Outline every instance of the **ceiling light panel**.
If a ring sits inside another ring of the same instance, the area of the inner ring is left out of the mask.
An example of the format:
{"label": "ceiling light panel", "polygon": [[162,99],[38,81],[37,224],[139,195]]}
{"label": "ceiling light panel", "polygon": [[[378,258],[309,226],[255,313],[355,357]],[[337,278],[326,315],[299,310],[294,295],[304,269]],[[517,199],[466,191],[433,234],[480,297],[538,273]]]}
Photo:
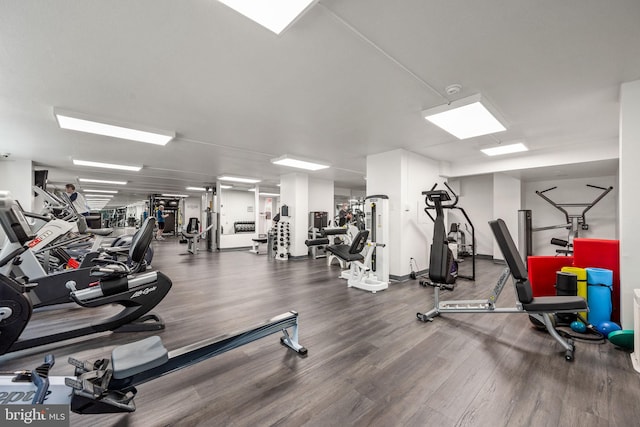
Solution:
{"label": "ceiling light panel", "polygon": [[54,108],[54,114],[60,128],[111,137],[148,143],[158,145],[165,145],[175,138],[175,132],[146,128],[138,126],[133,127],[101,119],[95,119],[85,114],[65,111]]}
{"label": "ceiling light panel", "polygon": [[189,197],[188,195],[178,194],[161,194],[161,196],[168,197],[188,198]]}
{"label": "ceiling light panel", "polygon": [[104,180],[94,179],[81,178],[77,179],[81,182],[98,183],[104,184],[121,185],[126,185],[128,181],[118,181]]}
{"label": "ceiling light panel", "polygon": [[287,28],[318,0],[281,0],[275,1],[253,0],[218,0],[222,3],[248,18],[268,29],[278,35]]}
{"label": "ceiling light panel", "polygon": [[493,109],[487,101],[478,94],[465,98],[447,104],[423,111],[423,116],[427,120],[461,140],[483,135],[504,131],[507,129],[496,116],[497,114],[491,111]]}
{"label": "ceiling light panel", "polygon": [[132,171],[139,172],[142,168],[142,166],[124,165],[105,163],[97,162],[82,160],[73,159],[73,164],[77,166],[84,166],[102,168]]}
{"label": "ceiling light panel", "polygon": [[115,195],[96,194],[86,194],[85,192],[85,197],[91,198],[91,200],[95,200],[100,198],[104,199],[113,198],[114,196]]}
{"label": "ceiling light panel", "polygon": [[522,143],[515,143],[517,144],[503,145],[499,146],[485,149],[480,149],[483,153],[489,156],[492,156],[508,154],[520,152],[528,151],[528,148]]}
{"label": "ceiling light panel", "polygon": [[260,192],[259,195],[261,196],[265,196],[278,197],[281,195],[278,193]]}
{"label": "ceiling light panel", "polygon": [[272,163],[280,166],[284,166],[302,169],[314,171],[325,169],[330,167],[330,165],[323,163],[313,161],[306,159],[296,158],[286,155],[271,160]]}
{"label": "ceiling light panel", "polygon": [[109,190],[91,189],[83,189],[82,191],[86,193],[88,192],[99,193],[117,194],[119,192],[116,190]]}
{"label": "ceiling light panel", "polygon": [[229,176],[224,175],[226,176],[222,176],[218,177],[219,180],[224,181],[228,181],[244,183],[248,183],[252,184],[259,183],[261,180],[258,179],[248,178]]}
{"label": "ceiling light panel", "polygon": [[206,191],[206,188],[202,187],[186,187],[186,190],[191,191]]}

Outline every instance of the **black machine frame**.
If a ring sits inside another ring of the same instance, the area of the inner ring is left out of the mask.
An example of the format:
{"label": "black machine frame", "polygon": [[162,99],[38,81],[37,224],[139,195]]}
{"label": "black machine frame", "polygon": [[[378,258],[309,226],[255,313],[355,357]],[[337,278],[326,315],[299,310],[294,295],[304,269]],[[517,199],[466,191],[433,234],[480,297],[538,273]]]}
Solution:
{"label": "black machine frame", "polygon": [[[471,249],[470,253],[472,266],[472,271],[471,275],[463,275],[458,271],[457,277],[471,280],[475,280],[476,272],[476,251],[475,228],[464,208],[457,206],[459,201],[459,197],[451,187],[444,181],[444,185],[448,190],[449,196],[454,196],[448,200],[443,200],[441,201],[448,201],[452,200],[451,203],[440,203],[440,207],[443,209],[455,209],[460,211],[471,228]],[[426,206],[424,210],[429,217],[435,224],[436,220],[429,211],[432,210],[437,210],[437,205],[429,200],[428,193],[435,191],[438,185],[436,182],[429,191],[423,191],[421,195],[425,195],[425,202]]]}

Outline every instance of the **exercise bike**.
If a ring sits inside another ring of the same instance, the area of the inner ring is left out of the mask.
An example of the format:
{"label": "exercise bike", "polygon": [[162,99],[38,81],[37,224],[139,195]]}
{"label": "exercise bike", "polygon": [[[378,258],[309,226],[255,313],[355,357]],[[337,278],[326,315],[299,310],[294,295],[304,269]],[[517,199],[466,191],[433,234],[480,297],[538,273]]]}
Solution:
{"label": "exercise bike", "polygon": [[[33,311],[33,305],[29,294],[41,285],[25,279],[13,278],[0,273],[0,351],[0,355],[91,334],[115,330],[130,332],[138,331],[159,330],[164,328],[164,324],[158,316],[147,313],[152,309],[166,296],[172,285],[168,277],[159,272],[149,272],[131,276],[131,270],[124,264],[111,261],[107,264],[91,268],[88,273],[93,282],[82,289],[77,288],[72,276],[66,277],[67,297],[79,305],[85,307],[96,307],[108,304],[117,304],[123,307],[120,312],[108,318],[47,335],[41,335],[25,339],[19,339],[31,318]],[[7,233],[7,239],[13,243],[20,243],[14,251],[0,259],[0,267],[4,266],[26,251],[29,247],[24,243],[32,241],[35,236],[25,218],[20,207],[7,192],[0,192],[0,222]],[[144,239],[149,239],[148,235],[141,234],[132,248],[142,253],[145,245]]]}

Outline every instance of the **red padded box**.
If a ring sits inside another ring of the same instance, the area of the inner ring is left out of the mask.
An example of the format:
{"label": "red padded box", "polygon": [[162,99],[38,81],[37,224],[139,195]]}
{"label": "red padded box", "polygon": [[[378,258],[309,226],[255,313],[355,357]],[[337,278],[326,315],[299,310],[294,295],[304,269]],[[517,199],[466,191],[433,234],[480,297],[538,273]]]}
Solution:
{"label": "red padded box", "polygon": [[528,275],[534,297],[547,296],[556,296],[555,286],[556,280],[556,272],[561,270],[562,267],[568,266],[572,266],[574,262],[574,257],[570,256],[528,256]]}

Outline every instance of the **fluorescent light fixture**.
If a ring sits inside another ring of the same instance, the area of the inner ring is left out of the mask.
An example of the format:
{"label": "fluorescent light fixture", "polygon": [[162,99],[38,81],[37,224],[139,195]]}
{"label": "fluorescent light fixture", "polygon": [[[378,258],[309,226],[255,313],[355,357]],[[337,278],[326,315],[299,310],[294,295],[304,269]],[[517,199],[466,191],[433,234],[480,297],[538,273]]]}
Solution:
{"label": "fluorescent light fixture", "polygon": [[104,198],[102,199],[109,198],[113,198],[114,196],[114,195],[96,194],[85,194],[85,197],[88,197],[92,199],[90,200],[98,200],[95,198]]}
{"label": "fluorescent light fixture", "polygon": [[188,195],[176,194],[161,194],[161,196],[168,197],[173,197],[186,198],[190,197]]}
{"label": "fluorescent light fixture", "polygon": [[460,99],[444,105],[422,111],[424,118],[461,140],[478,136],[499,132],[506,130],[505,126],[496,117],[496,113],[489,110],[494,110],[487,101],[486,99],[482,99],[480,93],[472,96]]}
{"label": "fluorescent light fixture", "polygon": [[186,187],[186,190],[193,191],[206,191],[206,188],[202,187]]}
{"label": "fluorescent light fixture", "polygon": [[98,183],[106,184],[121,185],[125,185],[128,183],[125,181],[119,181],[103,180],[93,179],[79,178],[80,183],[81,182]]}
{"label": "fluorescent light fixture", "polygon": [[528,148],[522,143],[516,143],[514,144],[497,146],[492,148],[480,149],[483,153],[489,156],[493,156],[528,151]]}
{"label": "fluorescent light fixture", "polygon": [[134,166],[114,164],[105,163],[97,162],[82,160],[73,159],[73,164],[79,166],[83,166],[103,168],[114,169],[139,172],[142,168],[142,166]]}
{"label": "fluorescent light fixture", "polygon": [[249,178],[238,177],[230,176],[225,176],[227,175],[218,177],[219,180],[224,181],[228,181],[244,183],[248,183],[252,184],[259,183],[261,180]]}
{"label": "fluorescent light fixture", "polygon": [[246,191],[252,192],[254,192],[257,190],[255,188],[251,188]]}
{"label": "fluorescent light fixture", "polygon": [[222,3],[248,18],[268,29],[278,35],[287,28],[318,0],[280,0],[272,2],[261,0],[218,0]]}
{"label": "fluorescent light fixture", "polygon": [[271,160],[271,163],[282,166],[286,166],[308,170],[315,171],[328,168],[331,166],[330,165],[308,160],[306,159],[296,158],[286,155]]}
{"label": "fluorescent light fixture", "polygon": [[267,196],[278,197],[281,195],[278,193],[272,193],[266,192],[262,192],[258,194],[261,196]]}
{"label": "fluorescent light fixture", "polygon": [[101,193],[117,194],[119,192],[116,190],[108,190],[90,189],[83,189],[82,191],[86,193],[88,192]]}
{"label": "fluorescent light fixture", "polygon": [[137,126],[133,127],[127,124],[119,123],[109,120],[95,119],[86,114],[64,111],[54,107],[54,114],[58,123],[60,128],[124,139],[159,145],[165,145],[170,141],[175,138],[175,132],[160,130]]}
{"label": "fluorescent light fixture", "polygon": [[280,187],[282,185],[280,184],[276,184],[277,187]]}
{"label": "fluorescent light fixture", "polygon": [[220,188],[223,189],[230,189],[234,187],[230,185],[229,185],[220,185]]}
{"label": "fluorescent light fixture", "polygon": [[352,203],[357,203],[360,201],[356,199],[350,199],[349,202]]}

